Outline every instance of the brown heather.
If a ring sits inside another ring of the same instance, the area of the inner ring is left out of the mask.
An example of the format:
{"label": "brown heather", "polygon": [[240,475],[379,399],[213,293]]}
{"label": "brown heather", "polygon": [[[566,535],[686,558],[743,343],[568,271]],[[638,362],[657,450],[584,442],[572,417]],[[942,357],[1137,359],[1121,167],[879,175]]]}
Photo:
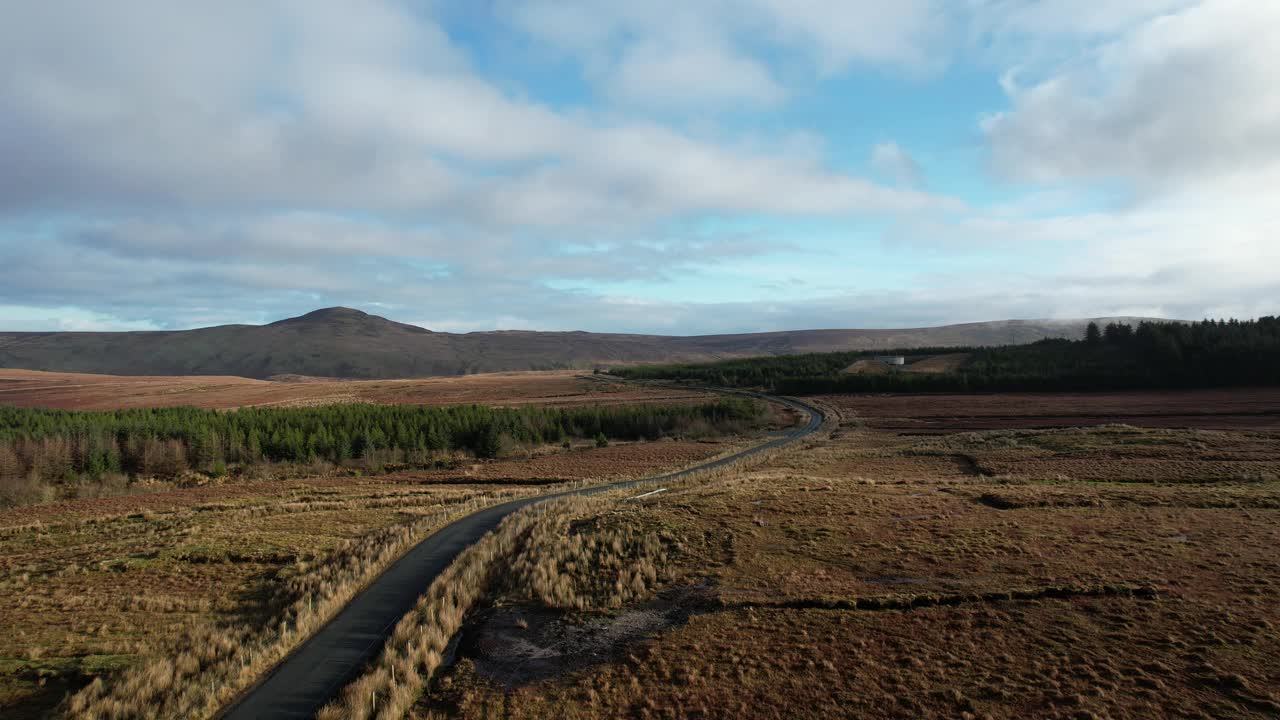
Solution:
{"label": "brown heather", "polygon": [[[581,620],[512,610],[480,620],[477,635],[509,639],[513,617],[532,620],[531,648],[515,654],[493,642],[467,643],[461,659],[414,707],[412,718],[550,718],[731,717],[739,718],[922,717],[1280,717],[1279,573],[1273,551],[1280,542],[1280,483],[1262,476],[1280,455],[1280,433],[1107,426],[1084,430],[1035,429],[1041,416],[1018,420],[1024,426],[942,437],[874,430],[885,418],[861,413],[851,400],[847,420],[836,437],[755,470],[608,509],[598,522],[570,521],[570,532],[606,534],[618,524],[678,529],[684,549],[669,553],[670,586],[697,590],[664,594],[661,606],[695,609],[684,622],[564,671],[512,667],[541,647],[555,653],[576,651],[555,629]],[[625,628],[624,616],[591,618],[593,628]],[[895,410],[916,398],[869,398]],[[1023,405],[1005,399],[1007,412],[1021,412]]]}

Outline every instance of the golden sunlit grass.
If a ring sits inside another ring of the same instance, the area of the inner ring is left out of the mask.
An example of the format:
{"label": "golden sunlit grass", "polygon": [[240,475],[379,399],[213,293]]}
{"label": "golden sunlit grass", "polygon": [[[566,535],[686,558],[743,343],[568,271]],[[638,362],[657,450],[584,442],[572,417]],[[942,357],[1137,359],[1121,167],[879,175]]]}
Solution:
{"label": "golden sunlit grass", "polygon": [[545,607],[583,611],[621,608],[625,604],[645,598],[666,574],[668,567],[668,549],[678,544],[675,534],[644,526],[619,516],[633,514],[609,510],[618,506],[616,500],[605,498],[583,498],[565,504],[542,516],[505,572],[503,586],[519,600],[539,603]]}
{"label": "golden sunlit grass", "polygon": [[87,718],[125,718],[153,714],[160,717],[202,717],[210,715],[334,615],[349,599],[405,550],[451,520],[484,505],[530,491],[521,489],[483,495],[475,494],[451,506],[436,505],[407,521],[344,543],[320,562],[299,561],[281,572],[288,579],[275,589],[271,604],[284,607],[259,627],[228,625],[210,621],[193,623],[171,655],[160,657],[128,671],[108,686],[98,679],[69,700],[69,716]]}
{"label": "golden sunlit grass", "polygon": [[379,658],[369,670],[343,690],[341,696],[318,714],[320,720],[402,717],[440,664],[442,655],[450,639],[461,625],[464,616],[491,588],[495,575],[521,544],[541,513],[556,511],[553,503],[520,511],[504,520],[500,527],[469,548],[434,581],[412,610],[398,623]]}

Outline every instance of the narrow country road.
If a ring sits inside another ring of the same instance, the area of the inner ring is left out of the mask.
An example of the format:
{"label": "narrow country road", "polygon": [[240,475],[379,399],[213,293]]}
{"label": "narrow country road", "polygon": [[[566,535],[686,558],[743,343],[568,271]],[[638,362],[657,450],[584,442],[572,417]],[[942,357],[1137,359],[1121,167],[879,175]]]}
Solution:
{"label": "narrow country road", "polygon": [[373,659],[401,617],[411,610],[421,593],[462,551],[499,525],[503,518],[521,508],[558,497],[590,494],[635,486],[641,483],[675,480],[696,472],[716,468],[793,442],[814,432],[825,418],[819,409],[798,401],[760,394],[742,393],[793,408],[808,416],[807,422],[778,438],[727,457],[670,474],[520,499],[484,509],[443,526],[393,563],[329,622],[283,660],[260,681],[238,697],[219,717],[229,720],[266,720],[311,718]]}

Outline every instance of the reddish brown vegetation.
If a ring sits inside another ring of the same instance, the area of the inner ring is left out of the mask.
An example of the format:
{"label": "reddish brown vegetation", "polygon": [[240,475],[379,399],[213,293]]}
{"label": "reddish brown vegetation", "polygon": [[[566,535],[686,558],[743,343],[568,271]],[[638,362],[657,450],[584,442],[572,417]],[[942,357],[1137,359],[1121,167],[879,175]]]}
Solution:
{"label": "reddish brown vegetation", "polygon": [[406,471],[398,476],[413,481],[457,483],[509,483],[548,482],[589,478],[600,480],[641,475],[659,467],[681,467],[741,446],[741,443],[729,441],[681,441],[672,440],[644,443],[613,443],[601,448],[582,446],[567,451],[560,448],[534,454],[527,458],[519,457],[493,462],[469,462],[455,470],[424,470]]}
{"label": "reddish brown vegetation", "polygon": [[586,404],[617,404],[637,402],[680,402],[708,398],[708,394],[693,390],[622,386],[570,371],[497,373],[456,377],[401,380],[348,381],[321,379],[301,383],[295,378],[279,381],[259,380],[230,376],[131,377],[0,369],[0,403],[19,406],[83,410],[102,410],[137,407],[192,406],[217,409],[251,406],[292,406],[358,402],[431,405],[462,404],[514,405],[521,404],[563,405]]}
{"label": "reddish brown vegetation", "polygon": [[[565,672],[551,678],[496,672],[502,653],[475,648],[416,706],[417,717],[554,717],[931,718],[1276,717],[1280,712],[1280,573],[1272,557],[1280,539],[1280,479],[1271,474],[1280,455],[1280,433],[1131,428],[997,431],[921,437],[874,430],[879,414],[924,407],[925,398],[826,398],[842,409],[845,423],[834,439],[740,476],[655,496],[631,520],[677,538],[670,583],[657,601],[684,613],[689,621],[627,648],[604,652],[594,665],[564,659]],[[1095,414],[1187,412],[1189,397],[1096,397],[1083,408]],[[1003,397],[975,397],[975,412],[1015,422],[1020,410]],[[1079,399],[1040,397],[1022,419],[1081,408]],[[1226,410],[1266,410],[1242,393],[1216,395]],[[537,628],[506,632],[537,642],[558,633]],[[617,615],[619,629],[645,604]],[[561,621],[565,629],[586,622],[571,615]]]}
{"label": "reddish brown vegetation", "polygon": [[999,393],[975,395],[945,394],[909,395],[830,395],[818,399],[848,412],[871,427],[898,432],[933,433],[1002,429],[1087,426],[1121,423],[1144,427],[1227,429],[1280,429],[1280,387],[1170,391],[1143,391],[1112,393]]}

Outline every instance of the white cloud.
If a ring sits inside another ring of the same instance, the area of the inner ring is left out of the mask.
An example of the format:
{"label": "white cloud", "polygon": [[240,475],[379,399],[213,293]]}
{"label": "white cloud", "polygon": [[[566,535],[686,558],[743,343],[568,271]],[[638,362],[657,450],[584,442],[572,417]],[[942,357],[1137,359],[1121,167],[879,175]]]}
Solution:
{"label": "white cloud", "polygon": [[786,83],[757,58],[762,46],[807,68],[799,77],[812,78],[839,73],[856,64],[897,67],[916,72],[936,69],[944,65],[950,54],[942,43],[950,19],[939,0],[900,0],[890,3],[856,0],[832,3],[821,0],[710,0],[694,3],[660,0],[644,3],[611,2],[607,0],[537,0],[501,3],[503,15],[524,32],[582,60],[586,76],[605,95],[628,105],[652,104],[664,107],[702,108],[740,104],[770,105],[788,94]]}
{"label": "white cloud", "polygon": [[12,305],[0,304],[0,317],[5,319],[4,331],[11,332],[67,331],[80,332],[113,331],[145,331],[162,329],[150,320],[125,320],[111,315],[68,306],[56,307],[34,307],[16,304]]}
{"label": "white cloud", "polygon": [[1280,159],[1280,98],[1273,90],[1280,81],[1280,52],[1274,40],[1280,33],[1280,3],[1213,0],[1177,13],[1153,18],[1026,86],[1010,85],[1012,108],[984,122],[998,168],[1015,177],[1041,181],[1112,179],[1132,181],[1141,190],[1186,182],[1209,182],[1215,175],[1251,170],[1264,171]]}
{"label": "white cloud", "polygon": [[[792,46],[812,53],[820,68],[827,73],[842,71],[852,63],[859,62],[897,66],[913,70],[937,68],[948,59],[949,53],[945,45],[945,33],[951,20],[945,3],[934,0],[897,0],[893,3],[870,0],[849,0],[835,4],[824,0],[754,0],[749,4],[759,15],[756,21],[775,28],[781,38]],[[726,9],[725,17],[731,16],[732,11]]]}
{"label": "white cloud", "polygon": [[[471,71],[435,24],[390,2],[344,5],[279,2],[262,5],[236,3],[189,18],[141,3],[121,2],[86,16],[13,5],[0,12],[0,42],[11,48],[9,70],[0,80],[0,151],[20,172],[0,175],[0,209],[110,206],[322,207],[329,210],[428,213],[484,225],[543,224],[570,227],[661,218],[696,210],[827,213],[891,210],[947,201],[875,186],[868,181],[825,170],[807,157],[793,157],[787,147],[746,147],[726,138],[698,137],[638,118],[607,117],[581,109],[557,109],[498,89]],[[734,79],[719,87],[733,97],[778,93],[762,70],[752,74],[750,61],[700,45],[688,75],[729,73]],[[666,92],[637,75],[626,85],[637,92]],[[66,53],[51,52],[52,38],[66,38]],[[813,199],[792,197],[797,187]]]}
{"label": "white cloud", "polygon": [[[943,231],[938,227],[898,228],[899,237],[946,237],[951,246],[1022,248],[1044,246],[1069,248],[1054,265],[1059,276],[1045,279],[1076,304],[1108,302],[1117,308],[1159,308],[1181,317],[1272,314],[1280,304],[1280,282],[1272,268],[1280,266],[1280,211],[1272,190],[1280,181],[1280,100],[1272,90],[1280,80],[1280,4],[1239,0],[1205,0],[1201,2],[1138,2],[1122,15],[1079,7],[1080,16],[1070,21],[1071,8],[1045,6],[1033,18],[1025,12],[1012,14],[1007,22],[1031,33],[1112,32],[1095,43],[1074,46],[1046,71],[1027,70],[1011,75],[1006,85],[1012,108],[983,122],[995,167],[1009,178],[1077,189],[1108,183],[1131,195],[1123,205],[1084,212],[976,214]],[[1056,30],[1051,17],[1062,18]]]}
{"label": "white cloud", "polygon": [[1123,31],[1156,16],[1193,6],[1198,0],[1039,0],[970,0],[973,23],[977,30],[988,35],[1006,37],[1016,35],[1055,36],[1107,35]]}
{"label": "white cloud", "polygon": [[924,175],[922,170],[915,160],[908,152],[895,142],[881,142],[872,147],[870,159],[870,165],[874,171],[895,181],[900,184],[912,187],[920,187],[924,182]]}
{"label": "white cloud", "polygon": [[628,47],[607,81],[605,92],[623,104],[668,107],[739,104],[769,106],[780,102],[787,93],[764,66],[752,59],[718,46],[714,39],[674,44],[654,39]]}
{"label": "white cloud", "polygon": [[[424,9],[393,0],[228,2],[202,8],[129,0],[68,9],[60,3],[0,5],[0,158],[0,317],[28,327],[40,307],[81,327],[142,327],[272,318],[321,305],[385,302],[391,316],[431,318],[443,328],[495,327],[494,322],[544,328],[691,332],[813,326],[919,324],[998,317],[1152,312],[1188,318],[1222,310],[1254,315],[1280,303],[1277,211],[1269,190],[1280,185],[1279,5],[1239,0],[1029,1],[995,0],[826,3],[806,0],[498,3],[519,34],[566,57],[605,102],[604,106],[555,104],[485,77]],[[835,74],[872,67],[894,77],[940,69],[963,49],[1004,70],[1010,107],[986,121],[984,137],[1015,199],[984,210],[923,189],[923,172],[907,149],[890,141],[871,148],[869,179],[832,167],[822,139],[797,128],[752,135],[730,133],[715,114],[762,110],[768,127],[790,100]],[[824,232],[885,221],[894,227],[883,249],[998,261],[984,272],[919,277],[917,287],[882,293],[836,292],[818,300],[700,304],[562,288],[640,279],[657,283],[732,259],[768,275],[790,249],[757,233],[689,232],[691,226],[758,217],[826,222]],[[1136,191],[1127,204],[1087,200],[1115,186]]]}

